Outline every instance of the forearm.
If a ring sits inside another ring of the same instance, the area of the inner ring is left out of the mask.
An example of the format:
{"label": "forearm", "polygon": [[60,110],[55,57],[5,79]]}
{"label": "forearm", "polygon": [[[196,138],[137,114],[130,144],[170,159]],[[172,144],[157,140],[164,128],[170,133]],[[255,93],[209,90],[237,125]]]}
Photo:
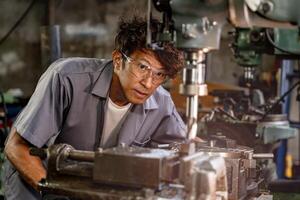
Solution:
{"label": "forearm", "polygon": [[9,161],[11,162],[18,171],[24,180],[34,188],[37,190],[38,188],[38,183],[41,179],[46,177],[46,171],[44,167],[40,158],[35,156],[30,155],[29,150],[29,146],[27,142],[18,134],[14,128],[13,128],[7,143],[5,147],[5,152]]}

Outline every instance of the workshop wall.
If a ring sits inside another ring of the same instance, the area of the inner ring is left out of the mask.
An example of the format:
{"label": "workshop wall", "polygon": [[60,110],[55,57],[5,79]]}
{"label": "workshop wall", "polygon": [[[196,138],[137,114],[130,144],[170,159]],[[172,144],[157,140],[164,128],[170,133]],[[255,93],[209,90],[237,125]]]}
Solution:
{"label": "workshop wall", "polygon": [[[115,33],[119,16],[139,10],[145,15],[147,8],[147,0],[112,0],[108,1],[102,0],[87,0],[83,2],[79,0],[66,1],[62,0],[57,0],[55,3],[55,20],[56,24],[61,25],[61,36],[63,57],[77,56],[105,58],[110,58],[113,47],[113,40]],[[46,1],[36,1],[34,5],[28,14],[7,40],[0,44],[0,88],[5,91],[11,88],[20,88],[26,97],[31,95],[41,74],[46,69],[41,64],[40,41],[40,28],[45,22]],[[230,42],[227,32],[230,28],[230,26],[223,31],[221,46],[222,50],[212,52],[208,59],[208,72],[207,79],[211,82],[218,82],[228,84],[238,84],[238,75],[242,74],[242,70],[234,61],[233,56],[228,46]],[[0,3],[0,11],[1,15],[0,20],[0,38],[2,38],[18,19],[22,14],[31,2],[31,0],[2,0]]]}
{"label": "workshop wall", "polygon": [[[134,10],[145,10],[146,6],[146,1],[137,1],[131,0],[121,1],[114,0],[110,1],[98,0],[87,0],[83,2],[78,0],[66,1],[56,1],[55,20],[56,24],[61,25],[61,37],[63,57],[77,56],[88,57],[110,58],[110,55],[113,48],[113,38],[116,29],[119,16],[127,12],[134,7]],[[46,1],[36,1],[34,5],[22,22],[7,39],[0,46],[0,88],[5,91],[11,88],[20,88],[26,97],[31,95],[41,74],[45,69],[41,64],[40,41],[40,27],[45,24],[45,19]],[[11,28],[26,9],[32,0],[2,0],[0,3],[0,11],[1,15],[0,20],[0,38],[2,38]]]}
{"label": "workshop wall", "polygon": [[[41,5],[37,4],[23,21],[17,28],[5,41],[0,44],[0,89],[6,90],[10,88],[21,88],[29,94],[33,89],[38,77],[41,73],[39,66],[40,59],[39,42],[39,29],[40,19],[42,15]],[[0,1],[0,11],[1,15],[0,20],[0,38],[2,39],[9,29],[13,26],[29,4],[31,1],[5,0]]]}

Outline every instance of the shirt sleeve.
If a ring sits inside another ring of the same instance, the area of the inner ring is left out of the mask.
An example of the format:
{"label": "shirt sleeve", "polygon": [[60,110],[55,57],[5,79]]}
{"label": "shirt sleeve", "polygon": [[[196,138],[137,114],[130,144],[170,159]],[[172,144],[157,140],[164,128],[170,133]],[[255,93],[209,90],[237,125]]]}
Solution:
{"label": "shirt sleeve", "polygon": [[65,85],[61,76],[58,72],[58,66],[60,62],[56,62],[51,65],[47,70],[41,77],[34,92],[29,101],[27,105],[19,115],[15,122],[13,126],[14,126],[19,134],[26,140],[35,146],[40,147],[44,146],[50,138],[59,133],[61,129],[63,121],[63,114],[67,107],[68,103],[68,96],[66,90]]}
{"label": "shirt sleeve", "polygon": [[152,137],[152,142],[160,144],[167,144],[175,142],[182,142],[186,140],[187,129],[186,126],[182,120],[182,119],[178,113],[174,105],[173,105],[171,114],[164,117],[158,127],[155,133]]}

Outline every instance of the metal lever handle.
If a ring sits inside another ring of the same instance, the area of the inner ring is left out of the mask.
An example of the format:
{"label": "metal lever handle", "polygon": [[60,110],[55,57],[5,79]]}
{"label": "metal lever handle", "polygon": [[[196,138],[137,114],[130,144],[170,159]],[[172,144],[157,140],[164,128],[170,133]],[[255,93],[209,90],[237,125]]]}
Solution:
{"label": "metal lever handle", "polygon": [[47,149],[41,148],[37,148],[33,147],[32,149],[31,147],[29,151],[30,155],[31,155],[40,157],[42,160],[47,158]]}
{"label": "metal lever handle", "polygon": [[255,159],[273,159],[274,157],[273,153],[256,153],[258,154],[253,154],[252,158]]}

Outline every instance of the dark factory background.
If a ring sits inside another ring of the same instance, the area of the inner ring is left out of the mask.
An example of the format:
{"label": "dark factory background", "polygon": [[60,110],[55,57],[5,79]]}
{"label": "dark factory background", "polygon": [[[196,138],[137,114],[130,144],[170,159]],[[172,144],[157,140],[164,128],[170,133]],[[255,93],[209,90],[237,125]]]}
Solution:
{"label": "dark factory background", "polygon": [[[212,49],[207,55],[205,62],[205,80],[208,86],[208,95],[199,97],[198,112],[198,132],[205,133],[205,139],[210,138],[208,132],[221,133],[229,137],[232,132],[235,140],[254,149],[254,153],[274,153],[274,166],[264,165],[276,172],[275,165],[282,166],[276,176],[286,180],[297,180],[299,185],[300,173],[300,143],[299,130],[300,112],[299,108],[300,94],[300,86],[292,91],[288,90],[293,84],[299,82],[299,44],[293,49],[293,43],[285,46],[283,41],[276,44],[287,48],[291,47],[290,51],[281,50],[274,44],[276,32],[285,42],[290,38],[274,28],[268,26],[256,29],[240,28],[238,19],[235,25],[228,15],[228,8],[229,2],[234,5],[233,0],[201,0],[189,2],[205,6],[198,8],[210,19],[217,22],[221,29],[219,49]],[[24,108],[34,91],[40,77],[54,60],[59,58],[78,57],[100,58],[111,59],[114,48],[114,38],[116,34],[120,17],[138,14],[146,17],[149,0],[13,0],[0,0],[0,90],[1,94],[0,105],[0,168],[0,176],[2,172],[4,141],[18,113]],[[181,72],[176,79],[170,80],[163,85],[170,93],[177,109],[184,120],[188,119],[186,112],[187,107],[186,96],[179,94],[179,86],[184,76]],[[286,115],[284,122],[288,121],[288,129],[278,127],[276,123],[269,126],[258,120],[251,121],[251,116],[262,115],[264,119],[269,114],[273,111]],[[255,68],[254,79],[250,86],[245,77],[246,70],[249,66]],[[277,135],[273,137],[258,137],[257,132],[261,125],[264,134],[272,135],[273,131]],[[254,36],[259,33],[259,41],[243,41],[243,36]],[[161,13],[154,9],[152,14],[161,20]],[[272,30],[274,42],[268,38],[268,28]],[[283,65],[291,65],[293,69],[287,73],[284,69]],[[284,155],[280,157],[280,149],[284,145]],[[299,198],[299,191],[292,190],[297,194],[293,198]],[[0,198],[3,193],[0,180]],[[287,74],[288,79],[283,79],[283,73]],[[246,137],[240,136],[240,132],[245,132]],[[271,4],[279,1],[266,0]],[[185,14],[189,15],[189,8],[189,4]],[[292,25],[296,25],[299,30],[299,25],[293,21]],[[283,129],[288,136],[280,133]],[[175,6],[180,1],[174,0]],[[260,110],[266,111],[263,115]],[[266,107],[263,103],[270,104]],[[262,95],[265,100],[261,101]],[[292,94],[286,98],[288,93]]]}

